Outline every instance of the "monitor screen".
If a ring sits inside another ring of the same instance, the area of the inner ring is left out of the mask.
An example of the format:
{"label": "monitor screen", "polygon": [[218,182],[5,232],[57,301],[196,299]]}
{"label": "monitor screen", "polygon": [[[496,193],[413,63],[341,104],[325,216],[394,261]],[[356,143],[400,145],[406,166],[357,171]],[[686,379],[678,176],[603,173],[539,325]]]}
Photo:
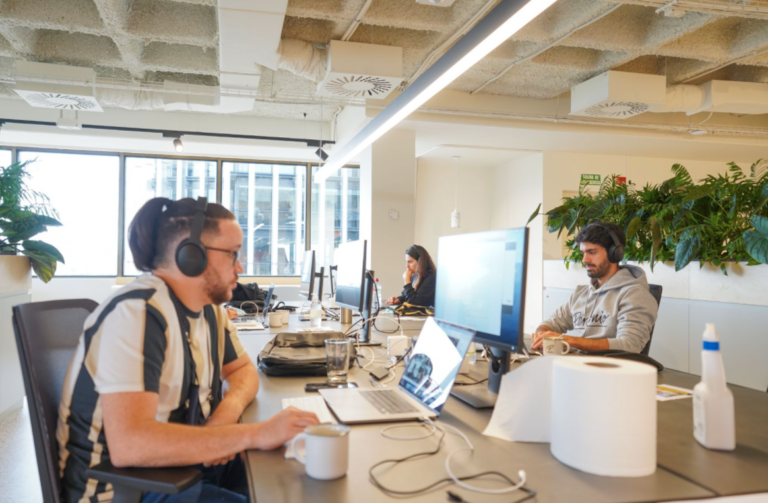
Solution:
{"label": "monitor screen", "polygon": [[315,253],[312,249],[304,253],[300,282],[299,293],[310,300],[313,293],[315,280],[314,276],[315,270]]}
{"label": "monitor screen", "polygon": [[518,351],[522,343],[527,257],[527,228],[520,228],[450,236],[444,236],[439,239],[435,304],[435,316],[445,321],[476,330],[475,341],[509,351]]}
{"label": "monitor screen", "polygon": [[336,289],[336,303],[342,307],[354,310],[362,311],[363,294],[365,283],[366,261],[366,240],[340,244],[333,255],[337,265],[337,273],[335,277]]}
{"label": "monitor screen", "polygon": [[399,384],[400,388],[433,410],[440,411],[449,394],[474,334],[472,330],[457,326],[429,317],[425,322]]}

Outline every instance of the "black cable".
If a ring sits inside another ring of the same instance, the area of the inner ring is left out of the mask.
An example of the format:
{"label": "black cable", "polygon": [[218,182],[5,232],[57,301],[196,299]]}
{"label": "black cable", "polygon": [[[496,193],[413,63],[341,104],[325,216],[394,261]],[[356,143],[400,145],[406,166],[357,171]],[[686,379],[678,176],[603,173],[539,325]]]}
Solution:
{"label": "black cable", "polygon": [[[373,465],[369,470],[369,477],[372,484],[386,494],[390,496],[413,496],[422,494],[431,491],[443,484],[453,484],[454,480],[448,477],[436,481],[429,485],[413,491],[400,491],[388,488],[378,481],[373,472],[376,468],[384,464],[391,463],[395,466],[401,463],[412,460],[434,456],[440,451],[446,435],[446,431],[435,425],[436,430],[441,433],[436,448],[431,451],[426,451],[410,455],[403,458],[383,460]],[[517,484],[506,475],[500,472],[494,471],[489,471],[476,474],[457,478],[460,480],[471,480],[492,475],[498,476],[513,486]],[[536,491],[522,486],[519,489],[530,494],[526,497],[514,503],[521,503],[536,496]]]}
{"label": "black cable", "polygon": [[475,385],[484,383],[489,380],[486,378],[481,380],[477,380],[474,382],[454,382],[453,386],[464,386]]}

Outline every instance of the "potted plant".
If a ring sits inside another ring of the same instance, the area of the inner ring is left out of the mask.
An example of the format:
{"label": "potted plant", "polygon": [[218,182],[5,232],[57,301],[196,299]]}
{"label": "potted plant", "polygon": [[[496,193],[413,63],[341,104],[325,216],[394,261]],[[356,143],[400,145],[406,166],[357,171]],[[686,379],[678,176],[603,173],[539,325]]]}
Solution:
{"label": "potted plant", "polygon": [[[612,222],[624,229],[627,239],[625,259],[640,262],[650,261],[651,267],[658,261],[674,261],[676,271],[681,270],[693,260],[718,267],[727,275],[726,262],[744,261],[749,265],[768,264],[768,162],[760,160],[751,166],[749,175],[734,163],[729,163],[728,173],[709,176],[695,184],[685,167],[679,164],[672,166],[673,177],[657,185],[648,184],[639,190],[632,182],[618,183],[616,176],[606,178],[596,194],[590,194],[582,185],[577,196],[563,199],[563,204],[546,212],[548,231],[573,236],[584,226],[594,221]],[[581,261],[582,255],[571,239],[567,241],[571,251],[565,258],[566,264]],[[540,204],[528,222],[539,214]]]}
{"label": "potted plant", "polygon": [[64,259],[58,249],[45,242],[31,239],[36,235],[47,230],[48,226],[60,226],[57,213],[51,206],[49,198],[43,194],[27,187],[26,182],[30,175],[26,169],[29,162],[16,163],[4,168],[0,167],[0,254],[7,255],[21,254],[29,257],[33,269],[42,281],[47,283],[54,276],[58,262],[64,263]]}

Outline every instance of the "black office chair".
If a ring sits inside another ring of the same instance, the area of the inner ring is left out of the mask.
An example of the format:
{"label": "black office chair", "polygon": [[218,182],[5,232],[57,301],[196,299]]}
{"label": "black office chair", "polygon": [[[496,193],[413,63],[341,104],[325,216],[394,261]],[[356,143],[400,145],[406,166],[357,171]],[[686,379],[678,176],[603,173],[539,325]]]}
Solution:
{"label": "black office chair", "polygon": [[[650,292],[653,296],[657,302],[657,306],[660,306],[661,296],[662,298],[663,286],[654,284],[649,284],[649,288]],[[651,330],[649,339],[646,345],[641,352],[644,356],[649,354],[650,347],[655,327],[655,324]]]}
{"label": "black office chair", "polygon": [[[62,483],[59,477],[58,463],[59,459],[56,431],[63,381],[70,361],[75,350],[87,316],[95,310],[97,303],[86,299],[76,299],[24,304],[13,307],[13,323],[23,376],[29,410],[44,503],[60,503],[62,499]],[[188,468],[140,469],[118,469],[105,462],[91,468],[87,472],[87,476],[113,485],[114,491],[113,503],[139,503],[143,491],[176,494],[195,484],[202,476],[199,470]]]}

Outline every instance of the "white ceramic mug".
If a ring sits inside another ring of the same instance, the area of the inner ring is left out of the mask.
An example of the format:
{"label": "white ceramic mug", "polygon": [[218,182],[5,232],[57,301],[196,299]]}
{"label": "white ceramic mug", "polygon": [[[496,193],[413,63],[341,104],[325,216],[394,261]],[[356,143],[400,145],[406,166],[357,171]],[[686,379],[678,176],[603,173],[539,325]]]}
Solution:
{"label": "white ceramic mug", "polygon": [[280,311],[276,311],[281,314],[281,318],[282,322],[283,325],[287,325],[289,324],[289,320],[290,312],[287,310],[278,310]]}
{"label": "white ceramic mug", "polygon": [[[330,480],[342,477],[346,474],[348,468],[350,427],[339,424],[321,424],[307,427],[304,432],[298,435],[292,440],[289,448],[295,458],[306,466],[306,472],[310,477],[320,480]],[[305,454],[301,455],[296,449],[296,444],[302,440],[305,444]]]}
{"label": "white ceramic mug", "polygon": [[269,326],[272,327],[281,327],[283,324],[282,319],[282,315],[278,312],[271,312],[268,314]]}
{"label": "white ceramic mug", "polygon": [[543,348],[543,353],[545,356],[558,355],[562,355],[567,354],[570,350],[570,345],[561,337],[544,337]]}

